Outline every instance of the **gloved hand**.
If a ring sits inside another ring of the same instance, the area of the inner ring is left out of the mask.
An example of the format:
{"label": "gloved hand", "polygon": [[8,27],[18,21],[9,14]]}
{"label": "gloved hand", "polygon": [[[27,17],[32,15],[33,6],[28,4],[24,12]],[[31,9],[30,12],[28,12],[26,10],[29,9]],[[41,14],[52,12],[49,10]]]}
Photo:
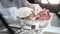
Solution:
{"label": "gloved hand", "polygon": [[21,7],[23,8],[19,8],[17,12],[17,16],[21,18],[24,18],[30,16],[30,14],[32,14],[31,10],[32,12],[33,10],[33,9],[26,7]]}
{"label": "gloved hand", "polygon": [[40,4],[32,4],[31,7],[34,11],[35,16],[36,15],[42,10],[41,6],[38,5]]}

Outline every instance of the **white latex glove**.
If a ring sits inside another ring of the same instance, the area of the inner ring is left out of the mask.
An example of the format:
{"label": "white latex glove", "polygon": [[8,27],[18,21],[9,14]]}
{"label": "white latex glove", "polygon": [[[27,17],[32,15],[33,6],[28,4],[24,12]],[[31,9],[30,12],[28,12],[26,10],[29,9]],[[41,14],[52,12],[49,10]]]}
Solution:
{"label": "white latex glove", "polygon": [[33,11],[33,9],[26,7],[21,7],[23,8],[19,8],[17,12],[17,16],[21,18],[27,17],[31,15],[33,13],[30,11]]}
{"label": "white latex glove", "polygon": [[36,15],[42,10],[41,6],[38,5],[40,4],[32,4],[32,8],[34,9],[34,14]]}

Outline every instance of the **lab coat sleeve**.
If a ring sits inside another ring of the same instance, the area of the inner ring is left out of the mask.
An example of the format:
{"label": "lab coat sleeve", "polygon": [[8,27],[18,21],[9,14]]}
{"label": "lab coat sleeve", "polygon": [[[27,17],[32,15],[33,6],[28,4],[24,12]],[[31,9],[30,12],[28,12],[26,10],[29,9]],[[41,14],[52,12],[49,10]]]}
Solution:
{"label": "lab coat sleeve", "polygon": [[2,13],[4,18],[6,19],[10,19],[15,20],[17,19],[16,14],[17,9],[14,7],[10,7],[12,8],[0,8],[0,12]]}

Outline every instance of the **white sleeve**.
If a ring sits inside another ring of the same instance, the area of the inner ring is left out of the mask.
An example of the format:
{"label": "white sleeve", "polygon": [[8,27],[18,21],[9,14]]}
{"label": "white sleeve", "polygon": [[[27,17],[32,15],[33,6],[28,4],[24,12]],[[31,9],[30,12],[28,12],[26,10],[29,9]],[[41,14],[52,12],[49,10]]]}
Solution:
{"label": "white sleeve", "polygon": [[6,19],[10,19],[15,20],[17,19],[16,14],[17,9],[14,7],[10,7],[12,8],[4,8],[0,9],[1,13],[2,13],[4,18]]}

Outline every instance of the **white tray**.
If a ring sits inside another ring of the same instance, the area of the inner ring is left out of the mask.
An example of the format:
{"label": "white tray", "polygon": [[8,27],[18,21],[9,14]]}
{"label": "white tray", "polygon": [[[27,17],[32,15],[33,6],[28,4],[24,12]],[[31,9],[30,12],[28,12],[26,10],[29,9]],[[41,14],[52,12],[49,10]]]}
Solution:
{"label": "white tray", "polygon": [[[21,24],[22,23],[24,23],[24,25],[27,24],[32,24],[30,26],[34,24],[42,24],[45,22],[48,22],[49,27],[51,24],[52,19],[53,15],[53,13],[49,13],[51,14],[51,18],[50,19],[46,21],[40,20],[33,21],[29,20],[26,20],[20,19]],[[32,28],[28,26],[24,26],[25,27],[23,28],[30,29]],[[36,22],[37,22],[38,23],[36,23]]]}

